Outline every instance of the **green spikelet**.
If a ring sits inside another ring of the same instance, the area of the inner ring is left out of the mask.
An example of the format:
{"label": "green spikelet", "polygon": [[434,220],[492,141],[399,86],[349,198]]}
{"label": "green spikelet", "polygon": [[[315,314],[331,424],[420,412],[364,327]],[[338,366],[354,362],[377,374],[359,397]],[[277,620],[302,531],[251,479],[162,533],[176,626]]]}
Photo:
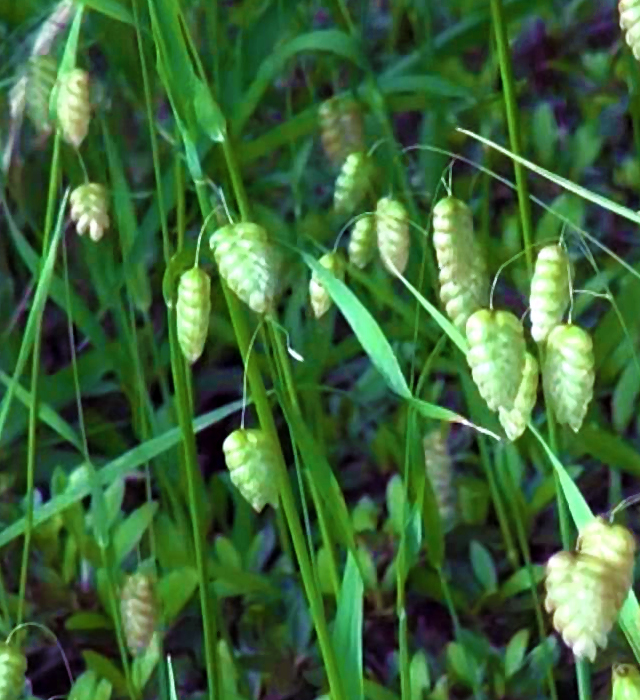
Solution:
{"label": "green spikelet", "polygon": [[322,144],[325,152],[330,161],[335,165],[341,165],[351,153],[363,150],[364,146],[362,115],[358,104],[353,98],[336,96],[329,99],[321,104],[318,110]]}
{"label": "green spikelet", "polygon": [[628,664],[615,664],[612,669],[612,700],[640,700],[640,673],[635,666]]}
{"label": "green spikelet", "polygon": [[435,495],[440,516],[445,528],[449,529],[455,522],[457,514],[457,500],[453,482],[453,474],[452,461],[447,449],[446,440],[440,430],[434,430],[423,438],[426,471]]}
{"label": "green spikelet", "polygon": [[404,206],[396,200],[389,198],[383,198],[378,201],[376,208],[376,226],[378,247],[382,261],[386,268],[394,274],[402,274],[406,268],[409,256],[410,245],[409,222],[408,214]]}
{"label": "green spikelet", "polygon": [[511,312],[482,309],[473,314],[467,322],[466,334],[469,345],[467,360],[471,369],[473,378],[482,396],[491,410],[496,411],[501,407],[507,410],[512,410],[521,384],[525,362],[525,345],[523,327],[519,320]]}
{"label": "green spikelet", "polygon": [[[331,307],[333,302],[329,294],[324,286],[314,271],[311,276],[309,287],[310,302],[315,317],[319,318],[325,314]],[[337,279],[344,280],[344,260],[339,252],[331,252],[324,255],[318,260],[319,264],[331,272]]]}
{"label": "green spikelet", "polygon": [[157,612],[153,578],[147,574],[139,572],[128,577],[122,589],[121,596],[121,614],[127,646],[129,650],[134,656],[143,653],[149,646],[156,628]]}
{"label": "green spikelet", "polygon": [[624,32],[626,42],[631,49],[635,58],[640,60],[640,4],[639,0],[620,0],[619,4],[620,26]]}
{"label": "green spikelet", "polygon": [[210,246],[213,251],[220,275],[232,291],[253,310],[257,313],[265,313],[271,311],[275,305],[278,288],[279,260],[276,250],[270,242],[266,230],[261,226],[247,221],[224,226],[215,231],[210,238]]}
{"label": "green spikelet", "polygon": [[32,56],[29,60],[26,76],[25,96],[26,112],[38,132],[42,134],[47,133],[51,130],[51,120],[49,114],[49,104],[52,90],[57,78],[57,63],[51,56]]}
{"label": "green spikelet", "polygon": [[59,89],[57,97],[57,117],[63,139],[68,143],[78,148],[87,135],[91,116],[89,92],[89,76],[86,71],[77,68],[59,76]]}
{"label": "green spikelet", "polygon": [[76,229],[79,235],[83,235],[87,230],[93,242],[97,242],[103,237],[104,231],[110,227],[106,189],[101,185],[96,183],[88,183],[74,189],[70,196],[71,210],[70,214],[71,218],[76,224]]}
{"label": "green spikelet", "polygon": [[552,245],[541,249],[538,254],[531,284],[530,302],[531,334],[536,343],[544,341],[554,327],[562,322],[562,318],[570,300],[569,265],[568,255],[560,245]]}
{"label": "green spikelet", "polygon": [[364,197],[370,182],[371,172],[371,166],[367,155],[363,152],[350,153],[344,162],[336,181],[334,195],[334,207],[337,213],[348,214],[353,212]]}
{"label": "green spikelet", "polygon": [[513,408],[509,410],[499,407],[499,419],[509,440],[514,441],[520,437],[524,432],[536,402],[539,374],[539,369],[537,361],[530,353],[526,352],[522,380],[515,399]]}
{"label": "green spikelet", "polygon": [[371,214],[365,214],[358,219],[353,228],[351,234],[348,247],[348,253],[349,261],[355,266],[361,269],[365,268],[371,261],[374,257],[376,246],[376,225],[375,216]]}
{"label": "green spikelet", "polygon": [[0,700],[17,700],[22,694],[25,682],[25,675],[27,667],[27,663],[26,658],[22,652],[15,647],[5,643],[0,643]]}
{"label": "green spikelet", "polygon": [[606,648],[608,636],[632,584],[635,547],[635,540],[626,528],[612,524],[598,517],[581,530],[576,552],[560,552],[551,557],[546,568],[546,609],[553,614],[553,625],[576,656],[594,661],[598,647]]}
{"label": "green spikelet", "polygon": [[555,327],[548,336],[543,371],[543,381],[545,389],[545,396],[551,404],[554,413],[559,423],[568,425],[575,432],[579,431],[592,398],[595,375],[594,370],[594,360],[592,339],[586,331],[574,325],[564,324]]}
{"label": "green spikelet", "polygon": [[487,306],[489,301],[489,280],[483,253],[474,236],[471,209],[463,202],[453,197],[446,197],[438,202],[433,208],[433,242],[438,262],[440,285],[440,296],[448,316],[460,331],[464,331],[469,317],[478,310]]}
{"label": "green spikelet", "polygon": [[184,272],[180,278],[177,297],[176,316],[178,342],[187,361],[192,364],[196,362],[202,354],[207,336],[211,309],[210,288],[210,278],[202,269],[195,267]]}
{"label": "green spikelet", "polygon": [[274,507],[278,505],[277,455],[268,435],[262,429],[238,429],[231,433],[224,441],[223,448],[226,463],[232,483],[236,486],[242,495],[257,512],[261,511],[267,503]]}

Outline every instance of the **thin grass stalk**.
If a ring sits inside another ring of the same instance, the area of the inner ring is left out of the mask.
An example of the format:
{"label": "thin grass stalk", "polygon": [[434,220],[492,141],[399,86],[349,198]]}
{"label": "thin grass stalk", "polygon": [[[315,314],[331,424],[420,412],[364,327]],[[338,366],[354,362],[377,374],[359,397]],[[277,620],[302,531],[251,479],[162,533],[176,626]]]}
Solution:
{"label": "thin grass stalk", "polygon": [[[521,146],[520,123],[506,24],[501,0],[491,0],[491,8],[492,22],[495,35],[502,82],[511,152],[520,157],[522,152]],[[530,277],[533,273],[533,261],[532,250],[533,232],[530,200],[525,170],[521,164],[514,161],[514,167],[526,261]],[[563,548],[571,548],[568,539],[569,521],[567,509],[557,475],[554,469],[554,477]],[[589,700],[591,695],[588,673],[588,662],[582,660],[576,662],[576,670],[580,700]],[[550,408],[550,403],[545,400],[549,437],[549,444],[552,451],[557,454],[557,444],[555,432],[555,423]],[[539,353],[542,367],[542,353]]]}
{"label": "thin grass stalk", "polygon": [[[39,401],[39,378],[41,347],[41,335],[42,325],[38,324],[36,328],[32,353],[31,392],[31,401],[29,413],[28,432],[28,450],[27,461],[25,531],[19,582],[19,595],[16,624],[21,625],[23,620],[30,546],[33,527],[34,505],[34,481],[36,454],[36,435]],[[55,205],[59,176],[60,145],[62,141],[58,130],[55,137],[51,165],[46,212],[43,230],[42,252],[41,261],[47,256],[53,226]]]}

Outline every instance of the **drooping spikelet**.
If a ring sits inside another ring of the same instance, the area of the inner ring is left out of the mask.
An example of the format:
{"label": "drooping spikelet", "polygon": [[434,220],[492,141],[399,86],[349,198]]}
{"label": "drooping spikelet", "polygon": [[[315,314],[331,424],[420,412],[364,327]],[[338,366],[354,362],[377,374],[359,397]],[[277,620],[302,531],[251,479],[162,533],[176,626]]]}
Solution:
{"label": "drooping spikelet", "polygon": [[499,420],[509,440],[514,441],[520,437],[524,432],[536,402],[539,374],[538,362],[528,351],[525,356],[525,362],[521,382],[512,409],[508,410],[502,407],[499,408]]}
{"label": "drooping spikelet", "polygon": [[594,660],[598,647],[605,648],[609,631],[613,625],[632,584],[635,544],[634,538],[626,528],[612,524],[598,517],[581,530],[576,552],[560,552],[551,557],[546,567],[546,610],[553,613],[553,624],[576,657]]}
{"label": "drooping spikelet", "polygon": [[329,160],[336,165],[341,165],[350,154],[357,151],[362,151],[364,147],[363,129],[361,112],[358,104],[352,97],[344,96],[335,96],[325,101],[320,105],[318,113],[320,124],[322,145]]}
{"label": "drooping spikelet", "polygon": [[51,131],[51,120],[49,116],[49,104],[52,90],[55,84],[57,76],[57,64],[54,58],[47,56],[32,56],[29,61],[26,73],[25,96],[26,113],[39,133],[43,134]]}
{"label": "drooping spikelet", "polygon": [[178,289],[176,311],[177,335],[181,349],[188,362],[192,364],[198,360],[202,354],[207,336],[211,309],[210,288],[210,279],[207,273],[199,267],[195,267],[181,274]]}
{"label": "drooping spikelet", "polygon": [[232,291],[253,310],[258,313],[265,313],[273,309],[276,299],[278,288],[279,261],[276,250],[269,240],[266,230],[258,224],[247,222],[241,222],[236,224],[230,224],[217,229],[210,238],[210,244],[221,276]]}
{"label": "drooping spikelet", "polygon": [[552,329],[562,322],[562,318],[570,300],[570,270],[568,257],[564,249],[558,245],[551,245],[543,248],[539,251],[531,284],[530,302],[531,320],[531,335],[536,342],[541,342],[545,340]]}
{"label": "drooping spikelet", "polygon": [[376,208],[376,226],[378,246],[383,264],[392,274],[402,274],[406,268],[409,256],[410,243],[409,222],[408,214],[405,208],[399,201],[389,198],[383,198],[378,201]]}
{"label": "drooping spikelet", "polygon": [[450,196],[439,201],[433,208],[433,242],[439,267],[440,295],[448,316],[458,329],[465,331],[467,321],[474,312],[488,305],[489,299],[489,280],[483,253],[474,236],[471,210],[463,201]]}
{"label": "drooping spikelet", "polygon": [[[331,296],[314,271],[311,276],[309,287],[310,302],[315,317],[320,318],[330,309],[333,302]],[[319,264],[331,272],[337,279],[344,280],[344,260],[342,256],[339,252],[335,251],[324,255],[318,260]]]}
{"label": "drooping spikelet", "polygon": [[628,664],[614,664],[612,671],[612,700],[640,700],[640,673],[636,666]]}
{"label": "drooping spikelet", "polygon": [[15,647],[5,643],[0,643],[0,700],[17,700],[22,694],[25,682],[25,675],[27,667],[27,663],[26,658],[22,652]]}
{"label": "drooping spikelet", "polygon": [[496,411],[501,407],[508,410],[512,409],[521,384],[525,362],[525,349],[524,332],[521,322],[511,312],[482,309],[473,314],[467,322],[466,333],[469,349],[467,353],[467,360],[472,371],[472,375],[481,395],[491,410]]}
{"label": "drooping spikelet", "polygon": [[155,595],[153,578],[146,573],[138,572],[128,577],[121,591],[121,614],[127,646],[132,655],[138,655],[144,652],[149,646],[156,628],[157,618],[157,606]]}
{"label": "drooping spikelet", "polygon": [[620,26],[624,32],[626,42],[631,49],[636,59],[640,60],[640,0],[620,0],[619,3]]}
{"label": "drooping spikelet", "polygon": [[376,245],[376,221],[374,215],[367,213],[360,217],[355,224],[352,230],[348,246],[348,251],[349,261],[355,266],[361,269],[365,268],[374,257]]}
{"label": "drooping spikelet", "polygon": [[434,430],[424,437],[423,443],[426,471],[436,498],[439,513],[442,521],[446,528],[451,527],[457,517],[457,500],[453,482],[453,472],[452,461],[448,451],[445,438],[440,430]]}
{"label": "drooping spikelet", "polygon": [[567,424],[576,432],[580,429],[593,395],[593,388],[595,375],[592,337],[584,330],[572,324],[563,324],[555,327],[548,336],[543,369],[543,381],[545,389],[545,396],[550,402],[558,423]]}
{"label": "drooping spikelet", "polygon": [[226,463],[232,483],[236,486],[242,495],[256,511],[260,512],[266,504],[271,504],[274,508],[278,506],[277,456],[273,445],[268,435],[262,429],[238,429],[231,433],[224,441],[223,448]]}
{"label": "drooping spikelet", "polygon": [[57,97],[57,117],[63,139],[78,149],[88,132],[91,113],[89,90],[89,74],[80,68],[76,68],[59,76],[59,89]]}
{"label": "drooping spikelet", "polygon": [[358,151],[348,155],[336,180],[334,194],[334,207],[337,212],[343,214],[348,214],[354,211],[365,195],[370,182],[371,172],[371,167],[368,157],[364,152]]}
{"label": "drooping spikelet", "polygon": [[107,196],[105,188],[101,185],[96,183],[88,183],[75,188],[70,196],[71,210],[71,218],[76,224],[76,229],[79,235],[83,235],[88,229],[90,238],[96,242],[102,238],[105,230],[109,228],[110,222],[108,214]]}

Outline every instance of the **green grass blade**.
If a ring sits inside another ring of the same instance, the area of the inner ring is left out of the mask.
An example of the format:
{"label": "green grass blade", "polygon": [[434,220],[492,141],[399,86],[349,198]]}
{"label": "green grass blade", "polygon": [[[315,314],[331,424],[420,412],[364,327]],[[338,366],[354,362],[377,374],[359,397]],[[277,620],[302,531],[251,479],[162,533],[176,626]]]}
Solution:
{"label": "green grass blade", "polygon": [[363,630],[363,582],[354,556],[349,553],[340,592],[333,634],[334,644],[346,692],[350,700],[363,700],[363,646],[362,642]]}

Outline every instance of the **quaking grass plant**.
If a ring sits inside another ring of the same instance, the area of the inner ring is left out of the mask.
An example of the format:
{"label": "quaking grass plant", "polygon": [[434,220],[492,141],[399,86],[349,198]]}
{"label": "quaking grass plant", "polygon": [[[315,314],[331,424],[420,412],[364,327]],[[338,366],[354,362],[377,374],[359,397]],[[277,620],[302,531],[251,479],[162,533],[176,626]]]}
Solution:
{"label": "quaking grass plant", "polygon": [[[0,665],[0,696],[147,697],[275,698],[562,697],[592,698],[591,680],[613,673],[613,696],[634,697],[634,662],[640,660],[639,614],[633,588],[635,510],[594,518],[615,508],[634,488],[620,474],[637,475],[635,408],[640,385],[636,351],[638,262],[633,239],[587,231],[584,221],[640,223],[634,208],[623,205],[640,183],[632,150],[620,165],[609,156],[623,146],[597,130],[596,100],[576,99],[577,134],[568,138],[542,88],[530,108],[513,73],[528,65],[510,39],[528,35],[529,6],[498,0],[472,13],[461,1],[441,10],[424,3],[335,3],[321,16],[313,3],[212,3],[159,0],[63,2],[26,9],[0,8],[10,31],[6,38],[7,122],[1,202],[7,235],[2,239],[0,445],[3,450],[0,623],[6,641]],[[591,84],[620,92],[621,77],[635,95],[638,70],[630,54],[610,51],[568,57],[564,65],[587,73]],[[593,21],[582,6],[555,13],[545,2],[539,11],[558,37]],[[56,680],[41,658],[44,649],[65,664],[65,681]],[[633,47],[633,6],[620,7],[627,42]],[[409,136],[400,115],[416,116],[420,132]],[[36,65],[44,68],[37,91],[28,87]],[[547,145],[567,141],[570,159]],[[637,100],[628,100],[632,124],[638,123]],[[469,69],[469,49],[482,69]],[[587,599],[589,616],[574,602]]]}

